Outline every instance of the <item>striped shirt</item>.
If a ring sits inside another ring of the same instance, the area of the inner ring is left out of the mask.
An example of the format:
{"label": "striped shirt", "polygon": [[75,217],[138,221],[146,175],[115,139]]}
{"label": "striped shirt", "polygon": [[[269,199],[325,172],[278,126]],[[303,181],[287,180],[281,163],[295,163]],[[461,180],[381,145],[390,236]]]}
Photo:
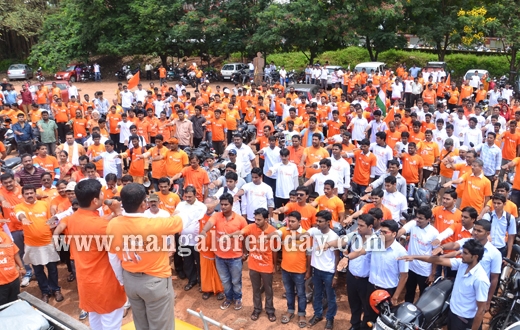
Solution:
{"label": "striped shirt", "polygon": [[40,167],[34,166],[34,171],[32,174],[26,171],[25,168],[21,168],[16,174],[15,172],[15,176],[19,181],[19,182],[22,187],[26,185],[31,184],[35,186],[35,187],[39,187],[41,184],[41,176],[42,174],[47,172],[45,169]]}
{"label": "striped shirt", "polygon": [[483,172],[485,176],[494,176],[496,172],[501,169],[502,153],[500,148],[494,144],[490,147],[487,143],[479,144],[475,149],[475,151],[480,152],[480,157],[484,164],[483,167]]}

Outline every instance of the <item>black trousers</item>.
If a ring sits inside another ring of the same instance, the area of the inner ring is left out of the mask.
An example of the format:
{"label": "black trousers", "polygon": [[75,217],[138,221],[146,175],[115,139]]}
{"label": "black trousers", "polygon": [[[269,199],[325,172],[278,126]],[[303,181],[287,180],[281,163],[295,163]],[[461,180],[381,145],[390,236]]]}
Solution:
{"label": "black trousers", "polygon": [[[279,208],[285,205],[289,202],[289,199],[280,198],[275,196],[274,200],[275,206],[275,208]],[[281,221],[284,219],[285,215],[282,213],[278,215],[279,221]]]}
{"label": "black trousers", "polygon": [[232,143],[233,141],[233,134],[237,131],[235,130],[228,130],[227,133],[227,140],[228,144]]}
{"label": "black trousers", "polygon": [[408,276],[408,277],[405,288],[406,288],[405,301],[408,302],[413,303],[415,298],[416,288],[418,286],[419,286],[420,294],[422,294],[428,285],[426,281],[428,277],[420,275],[410,270],[409,269]]}
{"label": "black trousers", "polygon": [[218,155],[220,156],[221,155],[224,153],[224,141],[213,141],[212,144],[213,148],[217,154]]}
{"label": "black trousers", "polygon": [[121,145],[123,145],[119,142],[120,140],[120,133],[112,134],[111,132],[110,137],[110,141],[111,139],[114,143],[116,152],[120,153],[122,152]]}
{"label": "black trousers", "polygon": [[181,246],[179,250],[180,255],[183,257],[183,265],[184,271],[188,279],[188,283],[195,284],[200,283],[200,255],[198,251],[196,251],[194,246]]}
{"label": "black trousers", "polygon": [[272,178],[266,176],[264,172],[263,181],[263,182],[270,186],[273,192],[277,191],[276,190],[276,179],[272,179]]}
{"label": "black trousers", "polygon": [[[368,278],[363,278],[354,276],[348,269],[346,275],[347,293],[348,299],[351,312],[351,318],[350,322],[353,328],[362,328],[366,327],[366,323],[368,320],[368,315],[367,311],[371,309],[369,302],[369,297],[367,296],[368,284],[369,286]],[[364,313],[363,319],[362,321],[362,316]]]}
{"label": "black trousers", "polygon": [[473,322],[474,318],[468,319],[463,318],[456,315],[456,314],[452,313],[451,309],[450,309],[448,314],[448,318],[447,322],[448,330],[456,330],[471,329],[472,327]]}
{"label": "black trousers", "polygon": [[177,274],[182,273],[184,273],[183,260],[183,259],[179,253],[179,251],[180,243],[179,245],[180,234],[175,234],[175,241],[176,251],[173,256],[174,262],[174,268]]}
{"label": "black trousers", "polygon": [[14,301],[18,299],[18,297],[17,297],[20,292],[20,282],[19,278],[17,278],[12,282],[7,284],[1,285],[0,286],[0,306]]}
{"label": "black trousers", "polygon": [[58,131],[59,143],[56,144],[65,143],[65,137],[66,133],[70,130],[66,123],[57,123]]}
{"label": "black trousers", "polygon": [[146,70],[146,79],[148,80],[152,80],[152,71],[150,70]]}
{"label": "black trousers", "polygon": [[[367,293],[366,300],[369,305],[369,303],[370,295],[375,291],[381,289],[387,291],[392,297],[396,290],[396,286],[395,288],[383,288],[377,287],[371,283],[369,282],[367,286]],[[373,323],[376,322],[377,316],[378,316],[372,308],[368,308],[367,311],[367,320]]]}
{"label": "black trousers", "polygon": [[494,188],[495,182],[496,181],[494,176],[493,175],[491,176],[485,176],[491,183],[491,188],[492,192],[494,192]]}
{"label": "black trousers", "polygon": [[200,144],[202,140],[202,138],[198,138],[194,137],[193,140],[194,148],[197,148]]}
{"label": "black trousers", "polygon": [[262,295],[261,288],[263,284],[265,295],[265,310],[267,314],[271,314],[275,312],[273,300],[273,273],[263,273],[253,270],[249,270],[250,278],[252,286],[253,293],[253,297],[254,311],[259,313],[263,311],[262,304]]}
{"label": "black trousers", "polygon": [[21,141],[17,143],[19,154],[20,156],[25,153],[27,153],[31,155],[33,155],[33,145],[32,141]]}

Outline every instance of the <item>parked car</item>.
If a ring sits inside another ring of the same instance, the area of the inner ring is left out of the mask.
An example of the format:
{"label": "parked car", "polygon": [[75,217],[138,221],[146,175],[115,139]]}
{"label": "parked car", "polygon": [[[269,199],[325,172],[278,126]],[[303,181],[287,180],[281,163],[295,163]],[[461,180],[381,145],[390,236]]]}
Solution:
{"label": "parked car", "polygon": [[383,73],[385,69],[385,63],[381,62],[364,62],[357,64],[354,69],[354,71],[361,72],[364,67],[369,75],[372,69],[374,72],[378,71],[381,73]]}
{"label": "parked car", "polygon": [[292,88],[298,93],[303,92],[307,99],[308,100],[310,100],[315,97],[319,90],[320,86],[311,84],[295,84],[290,86]]}
{"label": "parked car", "polygon": [[427,62],[425,69],[430,69],[428,68],[437,69],[444,69],[445,72],[448,72],[448,68],[446,62],[434,61],[430,61],[432,62]]}
{"label": "parked car", "polygon": [[333,86],[332,85],[332,73],[333,73],[335,69],[340,69],[345,70],[340,66],[338,66],[330,65],[325,67],[327,70],[328,71],[327,76],[327,85],[330,86],[335,87]]}
{"label": "parked car", "polygon": [[476,70],[477,71],[480,78],[482,78],[483,75],[486,74],[489,76],[489,72],[487,70],[479,69],[469,69],[464,76],[464,80],[471,80],[471,78],[474,74]]}
{"label": "parked car", "polygon": [[[57,81],[56,84],[59,89],[60,87],[61,93],[61,97],[63,102],[68,102],[69,100],[69,94],[68,89],[70,85],[68,81]],[[46,81],[42,83],[46,86],[50,93],[52,89],[52,81]],[[28,88],[33,94],[34,95],[38,89],[38,85],[32,85]]]}
{"label": "parked car", "polygon": [[230,63],[224,65],[221,70],[221,73],[224,80],[231,80],[231,78],[233,74],[238,73],[243,69],[248,69],[248,65],[243,63]]}
{"label": "parked car", "polygon": [[[76,73],[75,71],[76,65],[69,65],[65,70],[57,72],[54,76],[55,80],[60,80],[76,82],[77,80]],[[82,69],[83,70],[86,66],[83,64],[78,64]]]}
{"label": "parked car", "polygon": [[33,69],[27,65],[25,64],[14,64],[9,67],[7,73],[9,81],[10,80],[20,79],[25,80],[34,78],[33,77]]}

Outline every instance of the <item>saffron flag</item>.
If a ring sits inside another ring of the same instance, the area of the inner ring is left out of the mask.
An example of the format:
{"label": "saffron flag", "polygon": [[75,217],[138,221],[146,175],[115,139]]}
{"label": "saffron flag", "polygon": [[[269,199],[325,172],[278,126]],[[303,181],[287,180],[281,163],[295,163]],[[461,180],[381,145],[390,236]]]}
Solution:
{"label": "saffron flag", "polygon": [[449,73],[446,79],[445,84],[446,87],[452,89],[450,88],[451,84],[451,78]]}
{"label": "saffron flag", "polygon": [[130,90],[134,88],[139,84],[140,80],[140,71],[137,71],[135,75],[128,81],[128,89]]}

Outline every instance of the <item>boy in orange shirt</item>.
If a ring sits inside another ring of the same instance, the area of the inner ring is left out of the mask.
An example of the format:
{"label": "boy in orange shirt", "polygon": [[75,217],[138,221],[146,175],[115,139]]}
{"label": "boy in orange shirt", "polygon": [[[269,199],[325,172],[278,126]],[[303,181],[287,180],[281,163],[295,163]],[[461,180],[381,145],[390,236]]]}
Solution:
{"label": "boy in orange shirt", "polygon": [[222,111],[219,109],[215,109],[214,114],[215,118],[211,125],[212,136],[212,140],[213,148],[218,155],[222,155],[226,146],[226,139],[227,123],[221,116]]}
{"label": "boy in orange shirt", "polygon": [[120,126],[117,124],[122,121],[122,117],[121,114],[116,112],[117,108],[114,104],[110,109],[109,113],[107,114],[106,119],[108,123],[110,139],[111,140],[116,144],[116,151],[119,152],[121,151],[121,147],[119,142],[120,140]]}
{"label": "boy in orange shirt", "polygon": [[73,129],[74,135],[76,142],[82,145],[86,141],[87,133],[86,129],[87,127],[87,120],[83,118],[82,113],[82,111],[78,109],[75,114],[77,114],[76,115],[75,119],[71,120],[71,125]]}

